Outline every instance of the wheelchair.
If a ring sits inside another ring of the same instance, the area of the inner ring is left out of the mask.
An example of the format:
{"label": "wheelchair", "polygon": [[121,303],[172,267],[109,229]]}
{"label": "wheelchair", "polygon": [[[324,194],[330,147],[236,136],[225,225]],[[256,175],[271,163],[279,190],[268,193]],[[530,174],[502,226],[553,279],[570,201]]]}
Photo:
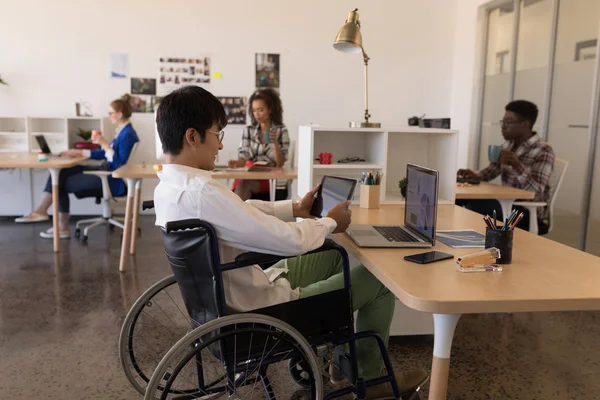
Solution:
{"label": "wheelchair", "polygon": [[[174,275],[162,279],[143,293],[131,308],[123,324],[119,340],[119,357],[126,376],[135,389],[147,399],[239,399],[252,398],[330,399],[351,394],[362,399],[368,386],[390,382],[398,399],[418,400],[418,389],[401,397],[383,339],[374,332],[354,332],[354,318],[352,308],[349,260],[345,249],[328,238],[322,247],[311,252],[338,251],[343,259],[344,288],[335,291],[242,313],[229,309],[225,303],[222,272],[257,265],[266,268],[287,257],[249,252],[240,255],[231,263],[221,264],[216,233],[209,223],[196,219],[168,222],[162,231],[165,251]],[[371,380],[363,380],[358,374],[355,341],[367,339],[377,341],[387,375]],[[328,393],[324,393],[324,378],[329,378],[327,370],[332,362],[349,384]],[[144,202],[144,209],[152,206],[151,202]]]}

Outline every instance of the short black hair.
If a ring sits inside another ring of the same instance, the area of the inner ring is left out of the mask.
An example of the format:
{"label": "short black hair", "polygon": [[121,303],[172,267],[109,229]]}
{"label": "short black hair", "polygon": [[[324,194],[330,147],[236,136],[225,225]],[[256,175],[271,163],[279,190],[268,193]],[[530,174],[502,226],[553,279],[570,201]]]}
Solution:
{"label": "short black hair", "polygon": [[205,133],[215,122],[219,127],[219,131],[227,125],[227,119],[224,108],[220,101],[208,91],[198,86],[185,86],[170,93],[161,100],[156,117],[157,130],[162,144],[162,149],[165,154],[178,155],[183,148],[183,142],[186,130],[193,127],[200,133],[201,141],[205,141]]}
{"label": "short black hair", "polygon": [[507,104],[504,111],[509,111],[514,113],[524,120],[529,121],[531,125],[531,128],[533,128],[538,116],[539,111],[537,106],[533,103],[529,101],[523,100],[516,100]]}

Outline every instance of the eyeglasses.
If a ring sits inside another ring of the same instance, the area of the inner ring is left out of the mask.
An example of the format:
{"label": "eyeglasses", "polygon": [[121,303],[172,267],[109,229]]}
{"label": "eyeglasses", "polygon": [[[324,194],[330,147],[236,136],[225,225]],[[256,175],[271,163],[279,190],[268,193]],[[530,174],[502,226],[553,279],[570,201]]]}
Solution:
{"label": "eyeglasses", "polygon": [[222,130],[218,132],[217,131],[207,130],[207,132],[214,133],[216,135],[217,135],[218,142],[219,144],[223,142],[222,141],[224,137],[225,132]]}
{"label": "eyeglasses", "polygon": [[523,120],[500,120],[499,123],[501,125],[512,125],[521,122],[525,121]]}

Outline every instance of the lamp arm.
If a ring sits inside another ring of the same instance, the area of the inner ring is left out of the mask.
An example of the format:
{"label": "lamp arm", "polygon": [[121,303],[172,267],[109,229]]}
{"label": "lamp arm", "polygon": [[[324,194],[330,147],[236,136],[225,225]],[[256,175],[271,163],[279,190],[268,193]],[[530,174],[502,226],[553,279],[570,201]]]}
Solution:
{"label": "lamp arm", "polygon": [[364,113],[365,122],[368,123],[369,121],[370,115],[368,109],[368,62],[370,59],[364,50],[364,48],[361,48],[364,61],[364,66],[365,66],[364,70],[365,84],[365,115]]}

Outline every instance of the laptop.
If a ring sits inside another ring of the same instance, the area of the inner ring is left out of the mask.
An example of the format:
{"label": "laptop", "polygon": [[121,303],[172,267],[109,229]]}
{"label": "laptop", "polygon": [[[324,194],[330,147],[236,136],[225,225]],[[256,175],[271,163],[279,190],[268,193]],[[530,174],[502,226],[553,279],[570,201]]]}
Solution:
{"label": "laptop", "polygon": [[407,193],[404,211],[404,226],[390,225],[351,225],[346,232],[358,246],[363,247],[421,248],[429,248],[435,246],[435,228],[437,216],[438,196],[438,171],[408,163],[407,168]]}
{"label": "laptop", "polygon": [[40,151],[46,154],[50,155],[54,157],[60,157],[60,154],[53,154],[51,151],[45,138],[43,135],[34,135],[35,138],[40,148]]}

